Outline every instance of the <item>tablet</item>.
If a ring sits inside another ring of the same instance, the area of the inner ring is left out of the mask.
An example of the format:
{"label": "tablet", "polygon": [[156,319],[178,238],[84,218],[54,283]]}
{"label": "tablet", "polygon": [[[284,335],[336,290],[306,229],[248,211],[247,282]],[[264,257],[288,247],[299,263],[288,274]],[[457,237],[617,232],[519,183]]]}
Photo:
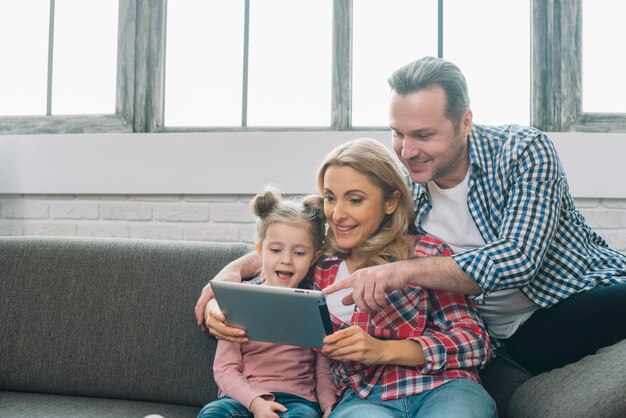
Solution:
{"label": "tablet", "polygon": [[332,326],[327,307],[324,294],[320,291],[296,288],[289,288],[255,284],[220,281],[211,281],[211,286],[221,310],[226,316],[226,321],[228,325],[244,328],[249,339],[288,345],[293,345],[314,348],[322,347],[322,339],[332,332]]}

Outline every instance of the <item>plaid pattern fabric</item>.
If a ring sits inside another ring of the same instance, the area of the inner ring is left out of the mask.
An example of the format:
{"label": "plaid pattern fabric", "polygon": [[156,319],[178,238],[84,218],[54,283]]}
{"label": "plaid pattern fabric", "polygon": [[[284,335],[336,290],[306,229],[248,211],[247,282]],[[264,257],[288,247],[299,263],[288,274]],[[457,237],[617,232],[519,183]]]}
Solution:
{"label": "plaid pattern fabric", "polygon": [[[542,307],[548,307],[580,291],[626,281],[626,256],[608,247],[605,241],[589,227],[575,205],[560,161],[553,143],[546,135],[536,129],[514,125],[498,126],[474,125],[469,138],[470,163],[473,168],[469,180],[468,207],[485,242],[485,246],[453,256],[460,268],[480,285],[485,295],[496,290],[519,287],[530,300]],[[416,224],[419,231],[421,221],[431,208],[426,185],[413,183],[404,169],[415,202]]]}
{"label": "plaid pattern fabric", "polygon": [[[392,365],[368,365],[352,361],[339,362],[334,360],[332,367],[340,393],[350,386],[361,398],[366,398],[378,382],[382,382],[382,399],[394,399],[427,391],[454,379],[465,378],[480,382],[477,371],[490,359],[489,337],[473,303],[463,295],[424,289],[414,286],[388,293],[389,305],[381,312],[371,314],[355,311],[349,324],[331,315],[334,330],[357,326],[378,339],[412,339],[420,343],[427,362],[411,367]],[[341,255],[335,255],[317,263],[313,277],[315,288],[322,289],[334,282],[340,264],[345,258]],[[451,251],[443,242],[428,236],[419,236],[414,243],[414,256],[424,256],[451,255]]]}

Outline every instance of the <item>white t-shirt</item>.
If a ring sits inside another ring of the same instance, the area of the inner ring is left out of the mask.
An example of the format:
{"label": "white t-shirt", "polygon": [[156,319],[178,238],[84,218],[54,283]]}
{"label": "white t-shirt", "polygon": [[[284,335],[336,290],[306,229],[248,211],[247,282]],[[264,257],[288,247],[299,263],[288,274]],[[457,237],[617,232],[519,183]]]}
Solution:
{"label": "white t-shirt", "polygon": [[[471,250],[482,246],[486,244],[471,215],[467,202],[470,168],[463,181],[452,188],[442,189],[433,181],[427,183],[428,192],[433,207],[424,217],[421,223],[422,229],[428,233],[442,240],[449,245],[455,254]],[[477,306],[480,312],[481,317],[488,327],[490,335],[496,338],[504,339],[510,337],[539,307],[527,298],[519,288],[513,288],[498,291],[476,298]]]}
{"label": "white t-shirt", "polygon": [[[347,306],[342,303],[342,299],[347,295],[351,294],[354,288],[346,288],[326,296],[326,301],[329,312],[336,317],[345,323],[350,323],[355,308],[355,304],[347,305]],[[336,283],[346,278],[349,274],[345,261],[341,261],[334,283]]]}

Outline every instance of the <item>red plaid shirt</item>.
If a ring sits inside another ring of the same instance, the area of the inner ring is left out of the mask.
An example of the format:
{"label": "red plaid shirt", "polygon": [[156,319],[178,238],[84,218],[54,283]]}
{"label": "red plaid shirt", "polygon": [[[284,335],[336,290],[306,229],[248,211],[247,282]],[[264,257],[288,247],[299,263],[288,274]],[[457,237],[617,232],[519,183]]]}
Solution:
{"label": "red plaid shirt", "polygon": [[[378,382],[382,382],[382,400],[394,399],[427,391],[455,379],[466,378],[480,383],[477,369],[485,364],[490,359],[490,341],[485,327],[473,302],[463,295],[409,286],[402,290],[392,292],[388,294],[389,305],[381,312],[371,314],[355,311],[349,324],[331,315],[334,331],[352,326],[359,326],[369,334],[379,339],[411,339],[417,341],[423,349],[426,361],[413,367],[393,365],[369,365],[352,361],[333,361],[332,369],[338,384],[338,394],[351,387],[361,398],[366,398]],[[340,264],[345,258],[341,255],[335,255],[317,263],[313,276],[314,288],[323,289],[334,282]],[[429,236],[418,236],[414,245],[414,256],[448,256],[452,254],[449,248],[441,241]]]}

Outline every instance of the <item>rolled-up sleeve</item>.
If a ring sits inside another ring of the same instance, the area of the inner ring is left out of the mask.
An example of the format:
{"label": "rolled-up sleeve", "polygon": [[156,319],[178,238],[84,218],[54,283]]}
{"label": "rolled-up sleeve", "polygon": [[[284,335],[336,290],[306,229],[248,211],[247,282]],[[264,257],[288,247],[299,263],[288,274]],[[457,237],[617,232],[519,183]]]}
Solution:
{"label": "rolled-up sleeve", "polygon": [[490,342],[488,333],[473,304],[466,296],[442,291],[430,291],[431,297],[431,304],[430,315],[424,333],[414,338],[422,347],[426,361],[419,366],[424,373],[437,373],[449,369],[460,369],[481,368],[490,360]]}

